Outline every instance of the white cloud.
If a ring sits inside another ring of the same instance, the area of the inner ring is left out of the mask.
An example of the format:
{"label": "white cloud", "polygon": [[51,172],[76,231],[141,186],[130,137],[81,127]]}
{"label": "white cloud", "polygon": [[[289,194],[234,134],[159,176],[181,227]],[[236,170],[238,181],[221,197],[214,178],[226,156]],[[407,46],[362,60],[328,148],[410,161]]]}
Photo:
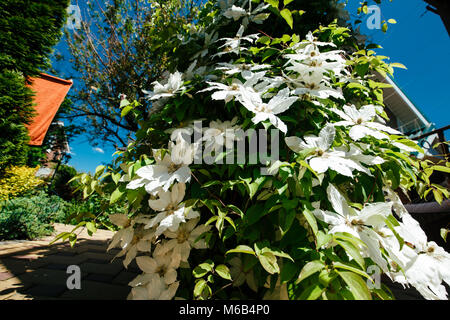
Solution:
{"label": "white cloud", "polygon": [[96,147],[94,148],[91,149],[96,153],[99,153],[104,154],[104,150],[98,147]]}

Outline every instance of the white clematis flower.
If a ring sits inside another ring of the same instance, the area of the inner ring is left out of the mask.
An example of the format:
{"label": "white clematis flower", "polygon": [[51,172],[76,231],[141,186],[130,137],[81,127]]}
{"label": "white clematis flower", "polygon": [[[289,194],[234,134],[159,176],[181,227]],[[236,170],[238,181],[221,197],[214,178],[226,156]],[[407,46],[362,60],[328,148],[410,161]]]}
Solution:
{"label": "white clematis flower", "polygon": [[204,44],[201,50],[192,56],[190,60],[191,60],[195,59],[199,57],[202,58],[208,54],[208,50],[211,45],[212,44],[217,41],[218,37],[218,34],[214,31],[210,33],[205,33],[205,37]]}
{"label": "white clematis flower", "polygon": [[263,72],[253,73],[248,77],[244,79],[247,80],[243,83],[238,79],[233,79],[231,85],[226,85],[222,83],[216,82],[207,82],[209,86],[208,88],[199,91],[199,93],[207,91],[216,90],[211,96],[213,100],[224,100],[226,104],[234,98],[241,99],[242,91],[245,90],[255,92],[253,88],[254,85],[263,78],[266,72],[262,71]]}
{"label": "white clematis flower", "polygon": [[315,72],[323,74],[333,71],[337,75],[344,71],[347,75],[348,74],[345,70],[346,66],[346,60],[340,55],[344,52],[338,50],[321,53],[317,47],[310,46],[305,49],[300,49],[294,54],[288,54],[284,56],[289,59],[287,63],[292,65],[286,69],[302,74],[306,72]]}
{"label": "white clematis flower", "polygon": [[328,42],[323,42],[317,41],[317,39],[310,30],[302,42],[297,43],[294,47],[295,49],[300,48],[308,49],[308,47],[312,47],[315,48],[323,46],[337,47],[336,46],[334,43]]}
{"label": "white clematis flower", "polygon": [[181,224],[177,231],[174,232],[167,230],[163,233],[169,240],[163,244],[158,252],[163,255],[170,254],[174,264],[178,265],[182,262],[187,262],[191,249],[191,248],[198,249],[206,249],[207,247],[205,240],[203,239],[196,241],[200,236],[211,229],[211,225],[204,225],[196,226],[200,219],[190,219],[188,222]]}
{"label": "white clematis flower", "polygon": [[242,95],[240,101],[248,110],[256,114],[252,119],[252,122],[256,124],[263,121],[267,120],[285,134],[287,131],[287,126],[275,115],[285,112],[299,98],[295,97],[289,96],[290,89],[287,88],[283,89],[267,103],[263,102],[260,93],[245,90],[242,90]]}
{"label": "white clematis flower", "polygon": [[135,258],[138,252],[149,252],[151,249],[151,245],[154,239],[154,230],[145,230],[140,226],[135,229],[135,224],[143,223],[145,220],[145,216],[139,216],[132,220],[128,218],[126,214],[114,214],[109,216],[112,223],[123,228],[115,233],[107,250],[108,251],[115,247],[120,243],[121,251],[114,258],[120,257],[126,254],[125,258],[123,262],[124,266],[127,267],[131,261]]}
{"label": "white clematis flower", "polygon": [[240,125],[236,125],[238,118],[234,117],[231,121],[225,121],[223,122],[219,120],[211,121],[208,128],[206,128],[204,132],[203,139],[206,143],[205,144],[205,150],[213,150],[217,152],[223,150],[224,145],[226,149],[230,149],[234,146],[234,141],[239,140],[235,132],[240,129]]}
{"label": "white clematis flower", "polygon": [[338,232],[348,233],[363,241],[367,247],[361,248],[363,255],[369,257],[385,271],[387,271],[387,262],[381,255],[379,235],[375,231],[386,226],[385,220],[391,213],[392,204],[388,203],[375,203],[366,205],[361,211],[351,207],[347,203],[345,199],[337,189],[331,183],[327,189],[328,198],[335,212],[327,211],[319,209],[315,209],[313,213],[318,219],[327,223],[331,226],[329,232],[331,234]]}
{"label": "white clematis flower", "polygon": [[153,257],[145,256],[141,256],[136,258],[137,265],[144,273],[138,276],[128,284],[133,287],[130,297],[136,300],[168,300],[173,298],[180,282],[176,282],[177,274],[176,269],[178,266],[174,262],[170,255],[158,255],[154,253]]}
{"label": "white clematis flower", "polygon": [[450,286],[450,254],[440,247],[433,241],[428,242],[427,237],[420,225],[409,213],[404,206],[396,193],[390,187],[384,187],[383,189],[387,195],[386,198],[391,201],[394,210],[401,220],[400,226],[394,227],[398,234],[403,238],[406,243],[401,250],[399,245],[394,242],[387,243],[383,243],[383,245],[395,259],[394,260],[404,271],[387,273],[392,279],[405,285],[412,285],[427,299],[435,299],[447,300],[447,294],[445,288],[442,284],[443,280]]}
{"label": "white clematis flower", "polygon": [[127,186],[128,189],[135,189],[144,186],[147,192],[155,196],[157,189],[161,188],[166,192],[174,182],[186,183],[190,181],[191,175],[191,171],[189,165],[193,162],[194,156],[198,147],[197,143],[191,144],[183,139],[179,139],[175,142],[169,142],[169,153],[165,153],[162,158],[162,150],[157,150],[154,153],[156,164],[144,166],[136,171],[136,174],[139,178],[130,181]]}
{"label": "white clematis flower", "polygon": [[240,7],[234,5],[230,8],[225,11],[223,15],[228,18],[236,21],[243,17],[242,25],[246,28],[249,22],[253,22],[259,24],[263,23],[264,20],[268,18],[269,14],[267,13],[259,13],[267,8],[271,5],[262,3],[252,11],[251,8],[251,2],[249,2],[250,7],[248,11]]}
{"label": "white clematis flower", "polygon": [[247,36],[243,36],[244,30],[245,29],[243,25],[241,25],[239,29],[234,38],[227,38],[227,37],[219,39],[218,41],[226,41],[223,45],[218,48],[220,49],[225,47],[224,51],[216,53],[213,57],[216,56],[220,56],[224,54],[233,53],[238,54],[242,51],[246,51],[248,49],[244,47],[241,47],[241,42],[244,41],[252,43],[260,37],[256,34],[252,34]]}
{"label": "white clematis flower", "polygon": [[170,300],[174,297],[179,286],[179,281],[173,283],[169,285],[166,284],[163,278],[159,277],[154,277],[144,286],[140,286],[132,288],[131,292],[127,299],[132,300]]}
{"label": "white clematis flower", "polygon": [[232,75],[246,71],[258,71],[266,69],[271,68],[271,65],[267,65],[263,64],[262,65],[256,64],[252,64],[240,63],[236,64],[228,63],[218,63],[218,67],[215,69],[219,70],[223,70],[225,74],[230,75]]}
{"label": "white clematis flower", "polygon": [[330,96],[339,99],[344,99],[344,98],[340,89],[335,89],[331,87],[326,78],[325,79],[322,72],[308,72],[306,71],[301,74],[286,76],[286,80],[290,83],[295,87],[292,93],[298,95],[309,95],[313,97],[317,97],[323,99],[329,98]]}
{"label": "white clematis flower", "polygon": [[167,230],[174,232],[178,230],[180,223],[184,223],[188,219],[199,217],[199,213],[191,209],[186,216],[184,205],[179,204],[184,198],[186,186],[184,183],[178,183],[173,186],[171,191],[165,191],[159,188],[158,193],[159,199],[149,200],[149,206],[154,210],[160,212],[146,224],[145,228],[151,228],[156,227],[155,236],[158,236]]}
{"label": "white clematis flower", "polygon": [[186,88],[183,86],[182,74],[177,71],[174,73],[169,75],[169,79],[165,85],[163,85],[157,81],[153,82],[154,87],[154,91],[150,91],[142,90],[147,95],[146,99],[147,98],[151,100],[156,100],[165,97],[172,97],[177,93],[184,90]]}
{"label": "white clematis flower", "polygon": [[223,15],[228,18],[233,20],[236,21],[247,14],[246,10],[240,7],[234,6],[236,5],[232,5],[232,7],[226,10]]}
{"label": "white clematis flower", "polygon": [[342,110],[333,108],[332,111],[339,115],[344,120],[333,124],[336,126],[345,126],[350,128],[349,133],[350,137],[355,141],[359,140],[367,136],[371,136],[380,139],[388,139],[389,137],[381,131],[387,132],[393,134],[401,134],[401,132],[377,122],[372,121],[377,116],[375,106],[371,105],[362,106],[359,110],[353,105],[351,106],[345,105]]}
{"label": "white clematis flower", "polygon": [[353,177],[352,170],[357,170],[365,173],[370,174],[367,168],[363,167],[358,161],[347,158],[345,151],[334,150],[331,147],[335,138],[335,128],[331,125],[328,124],[320,131],[319,136],[309,135],[305,136],[303,140],[295,136],[285,138],[286,143],[290,149],[297,153],[309,149],[314,153],[306,158],[309,162],[309,164],[313,170],[320,174],[325,172],[330,169],[334,170],[339,173],[346,176]]}

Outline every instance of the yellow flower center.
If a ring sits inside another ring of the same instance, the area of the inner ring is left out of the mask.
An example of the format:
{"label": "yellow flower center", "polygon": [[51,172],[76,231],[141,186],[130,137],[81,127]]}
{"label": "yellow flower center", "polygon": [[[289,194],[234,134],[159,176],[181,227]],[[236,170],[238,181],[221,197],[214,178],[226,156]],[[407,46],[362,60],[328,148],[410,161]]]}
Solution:
{"label": "yellow flower center", "polygon": [[262,104],[262,105],[256,107],[255,110],[255,111],[260,112],[268,112],[269,110],[268,111],[267,106],[266,104]]}
{"label": "yellow flower center", "polygon": [[166,266],[162,265],[162,266],[157,267],[155,271],[155,273],[157,273],[160,277],[164,277],[164,276],[166,272]]}
{"label": "yellow flower center", "polygon": [[236,84],[232,84],[230,88],[232,88],[230,89],[235,91],[239,89],[239,86]]}
{"label": "yellow flower center", "polygon": [[184,230],[180,230],[177,236],[177,242],[180,244],[185,242],[188,238],[188,233]]}
{"label": "yellow flower center", "polygon": [[168,168],[168,173],[170,174],[176,171],[183,166],[181,165],[183,164],[176,164],[172,163]]}

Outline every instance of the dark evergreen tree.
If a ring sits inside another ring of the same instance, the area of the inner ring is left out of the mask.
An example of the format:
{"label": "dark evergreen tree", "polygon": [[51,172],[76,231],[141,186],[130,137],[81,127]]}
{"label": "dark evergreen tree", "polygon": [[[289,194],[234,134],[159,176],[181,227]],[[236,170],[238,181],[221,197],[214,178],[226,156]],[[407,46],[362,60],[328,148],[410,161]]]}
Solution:
{"label": "dark evergreen tree", "polygon": [[26,85],[30,78],[39,75],[40,71],[45,71],[50,65],[48,58],[52,51],[52,47],[59,41],[61,34],[61,29],[65,21],[68,0],[1,0],[0,5],[0,41],[1,45],[0,56],[0,171],[11,164],[26,164],[29,148],[27,144],[29,139],[25,125],[31,121],[34,113],[32,102],[33,93]]}

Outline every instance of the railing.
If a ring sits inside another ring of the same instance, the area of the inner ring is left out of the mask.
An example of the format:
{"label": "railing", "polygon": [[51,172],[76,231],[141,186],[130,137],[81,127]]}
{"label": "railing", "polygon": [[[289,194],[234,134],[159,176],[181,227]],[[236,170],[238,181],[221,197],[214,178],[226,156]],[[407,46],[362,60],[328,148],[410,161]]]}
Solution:
{"label": "railing", "polygon": [[[442,156],[447,160],[445,161],[449,161],[450,159],[449,145],[446,143],[447,141],[444,134],[445,131],[450,129],[450,125],[434,130],[425,134],[415,137],[411,137],[411,139],[416,140],[420,140],[425,138],[429,136],[437,134],[438,138],[441,143],[440,148],[442,148]],[[430,149],[434,149],[432,147],[432,145]]]}

